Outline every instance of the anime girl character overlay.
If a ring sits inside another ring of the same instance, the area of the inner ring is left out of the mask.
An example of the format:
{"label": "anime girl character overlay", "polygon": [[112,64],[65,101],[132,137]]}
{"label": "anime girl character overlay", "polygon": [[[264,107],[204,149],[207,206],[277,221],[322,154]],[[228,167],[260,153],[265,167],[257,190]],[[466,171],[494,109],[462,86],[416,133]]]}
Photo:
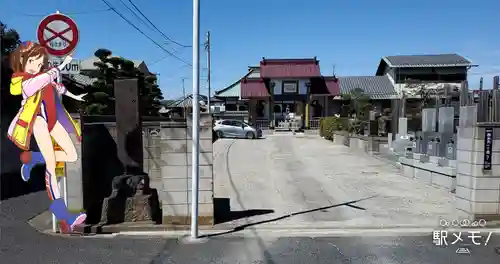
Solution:
{"label": "anime girl character overlay", "polygon": [[[13,143],[24,151],[21,155],[22,166],[21,173],[23,180],[28,181],[33,167],[42,164],[46,165],[45,179],[47,192],[52,202],[50,209],[59,221],[64,232],[71,232],[76,225],[84,223],[87,214],[73,214],[69,212],[58,186],[56,176],[56,162],[75,162],[78,158],[75,146],[68,133],[75,133],[80,141],[81,134],[78,124],[71,117],[62,104],[61,99],[63,94],[81,102],[86,94],[75,95],[68,91],[64,85],[56,81],[62,68],[73,60],[71,56],[66,57],[59,67],[48,69],[48,53],[44,47],[34,42],[28,41],[22,43],[11,55],[10,62],[14,72],[11,80],[10,91],[12,95],[22,95],[23,97],[20,110],[11,123],[8,130],[8,137]],[[40,152],[30,151],[30,139],[33,134]],[[52,139],[59,145],[62,150],[55,151]]]}

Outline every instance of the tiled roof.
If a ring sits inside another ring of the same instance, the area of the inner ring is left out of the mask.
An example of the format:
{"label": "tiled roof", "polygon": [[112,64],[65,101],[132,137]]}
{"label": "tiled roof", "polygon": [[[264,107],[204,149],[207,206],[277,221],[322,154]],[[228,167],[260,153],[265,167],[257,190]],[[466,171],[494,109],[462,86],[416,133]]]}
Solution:
{"label": "tiled roof", "polygon": [[262,97],[266,97],[270,96],[268,91],[263,80],[259,78],[255,78],[249,79],[251,78],[246,78],[241,81],[241,98]]}
{"label": "tiled roof", "polygon": [[333,77],[323,77],[319,78],[312,78],[311,80],[311,84],[310,93],[312,94],[323,95],[327,95],[327,94],[336,96],[341,94],[340,93],[339,80]]}
{"label": "tiled roof", "polygon": [[92,78],[88,76],[81,74],[70,74],[72,75],[67,75],[68,78],[73,81],[83,86],[89,86],[93,84],[96,80],[96,78]]}
{"label": "tiled roof", "polygon": [[[167,105],[166,106],[167,108],[184,107],[191,107],[193,104],[193,97],[192,95],[188,95],[188,96],[174,100],[165,100]],[[203,95],[199,95],[200,99],[199,101],[204,101],[206,104],[207,100],[207,96]]]}
{"label": "tiled roof", "polygon": [[383,61],[384,59],[390,67],[442,67],[465,66],[471,66],[471,62],[463,57],[457,54],[437,54],[435,55],[411,55],[389,56],[383,57]]}
{"label": "tiled roof", "polygon": [[342,94],[346,94],[352,91],[357,88],[363,89],[365,94],[372,99],[389,99],[397,95],[397,94],[392,83],[387,76],[348,76],[346,77],[339,77],[340,89]]}
{"label": "tiled roof", "polygon": [[263,59],[260,63],[261,78],[306,78],[317,77],[321,76],[320,68],[319,63],[316,59]]}
{"label": "tiled roof", "polygon": [[382,57],[382,58],[377,69],[376,75],[384,75],[386,67],[399,68],[406,67],[410,68],[429,67],[460,67],[475,66],[470,61],[463,57],[457,54],[433,54],[429,55],[410,55],[388,56]]}
{"label": "tiled roof", "polygon": [[225,88],[221,90],[215,92],[215,96],[220,98],[223,97],[237,97],[239,98],[241,94],[241,80],[245,78],[259,78],[260,76],[260,68],[258,67],[249,67],[249,72],[244,76],[232,84]]}

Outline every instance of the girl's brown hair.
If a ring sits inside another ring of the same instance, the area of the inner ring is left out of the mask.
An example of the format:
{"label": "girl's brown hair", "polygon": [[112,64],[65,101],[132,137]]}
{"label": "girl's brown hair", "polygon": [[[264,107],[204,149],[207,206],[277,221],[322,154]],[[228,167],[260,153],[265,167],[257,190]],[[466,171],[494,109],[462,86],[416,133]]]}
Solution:
{"label": "girl's brown hair", "polygon": [[48,54],[46,48],[37,43],[32,42],[30,41],[26,41],[21,44],[17,49],[12,52],[10,57],[11,67],[14,72],[24,72],[25,66],[27,62],[30,58],[38,58],[43,55],[43,64],[39,72],[42,72],[48,68]]}

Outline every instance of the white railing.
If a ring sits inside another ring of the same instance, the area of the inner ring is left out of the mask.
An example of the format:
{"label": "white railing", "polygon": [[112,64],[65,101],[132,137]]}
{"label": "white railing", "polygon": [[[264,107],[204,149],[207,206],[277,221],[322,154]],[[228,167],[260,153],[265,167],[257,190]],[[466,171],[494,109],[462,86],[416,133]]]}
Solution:
{"label": "white railing", "polygon": [[261,119],[259,120],[255,120],[254,125],[256,128],[265,129],[269,129],[270,124],[271,120]]}
{"label": "white railing", "polygon": [[320,119],[318,118],[314,118],[309,121],[309,129],[314,130],[316,130],[320,128]]}

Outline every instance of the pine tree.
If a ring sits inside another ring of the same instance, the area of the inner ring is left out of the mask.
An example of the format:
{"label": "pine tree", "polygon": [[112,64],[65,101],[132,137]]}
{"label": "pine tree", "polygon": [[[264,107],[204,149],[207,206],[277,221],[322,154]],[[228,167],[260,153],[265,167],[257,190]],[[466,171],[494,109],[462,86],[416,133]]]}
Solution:
{"label": "pine tree", "polygon": [[96,78],[92,86],[88,87],[86,101],[83,106],[85,114],[90,115],[115,115],[114,94],[114,80],[118,78],[137,78],[139,87],[141,102],[141,115],[152,116],[158,115],[158,111],[161,107],[160,100],[163,99],[162,93],[156,82],[156,78],[154,75],[145,77],[143,73],[135,67],[134,62],[121,57],[113,57],[111,51],[104,49],[98,49],[94,55],[100,60],[94,63],[97,69],[92,77]]}
{"label": "pine tree", "polygon": [[14,115],[19,110],[22,98],[22,96],[14,96],[10,94],[10,88],[9,88],[11,80],[12,72],[9,61],[9,56],[12,51],[16,49],[21,42],[20,37],[17,31],[13,29],[9,29],[6,24],[5,24],[0,21],[0,33],[2,36],[2,46],[0,61],[1,65],[1,82],[0,86],[1,94],[0,102],[1,108],[2,118],[7,116]]}

